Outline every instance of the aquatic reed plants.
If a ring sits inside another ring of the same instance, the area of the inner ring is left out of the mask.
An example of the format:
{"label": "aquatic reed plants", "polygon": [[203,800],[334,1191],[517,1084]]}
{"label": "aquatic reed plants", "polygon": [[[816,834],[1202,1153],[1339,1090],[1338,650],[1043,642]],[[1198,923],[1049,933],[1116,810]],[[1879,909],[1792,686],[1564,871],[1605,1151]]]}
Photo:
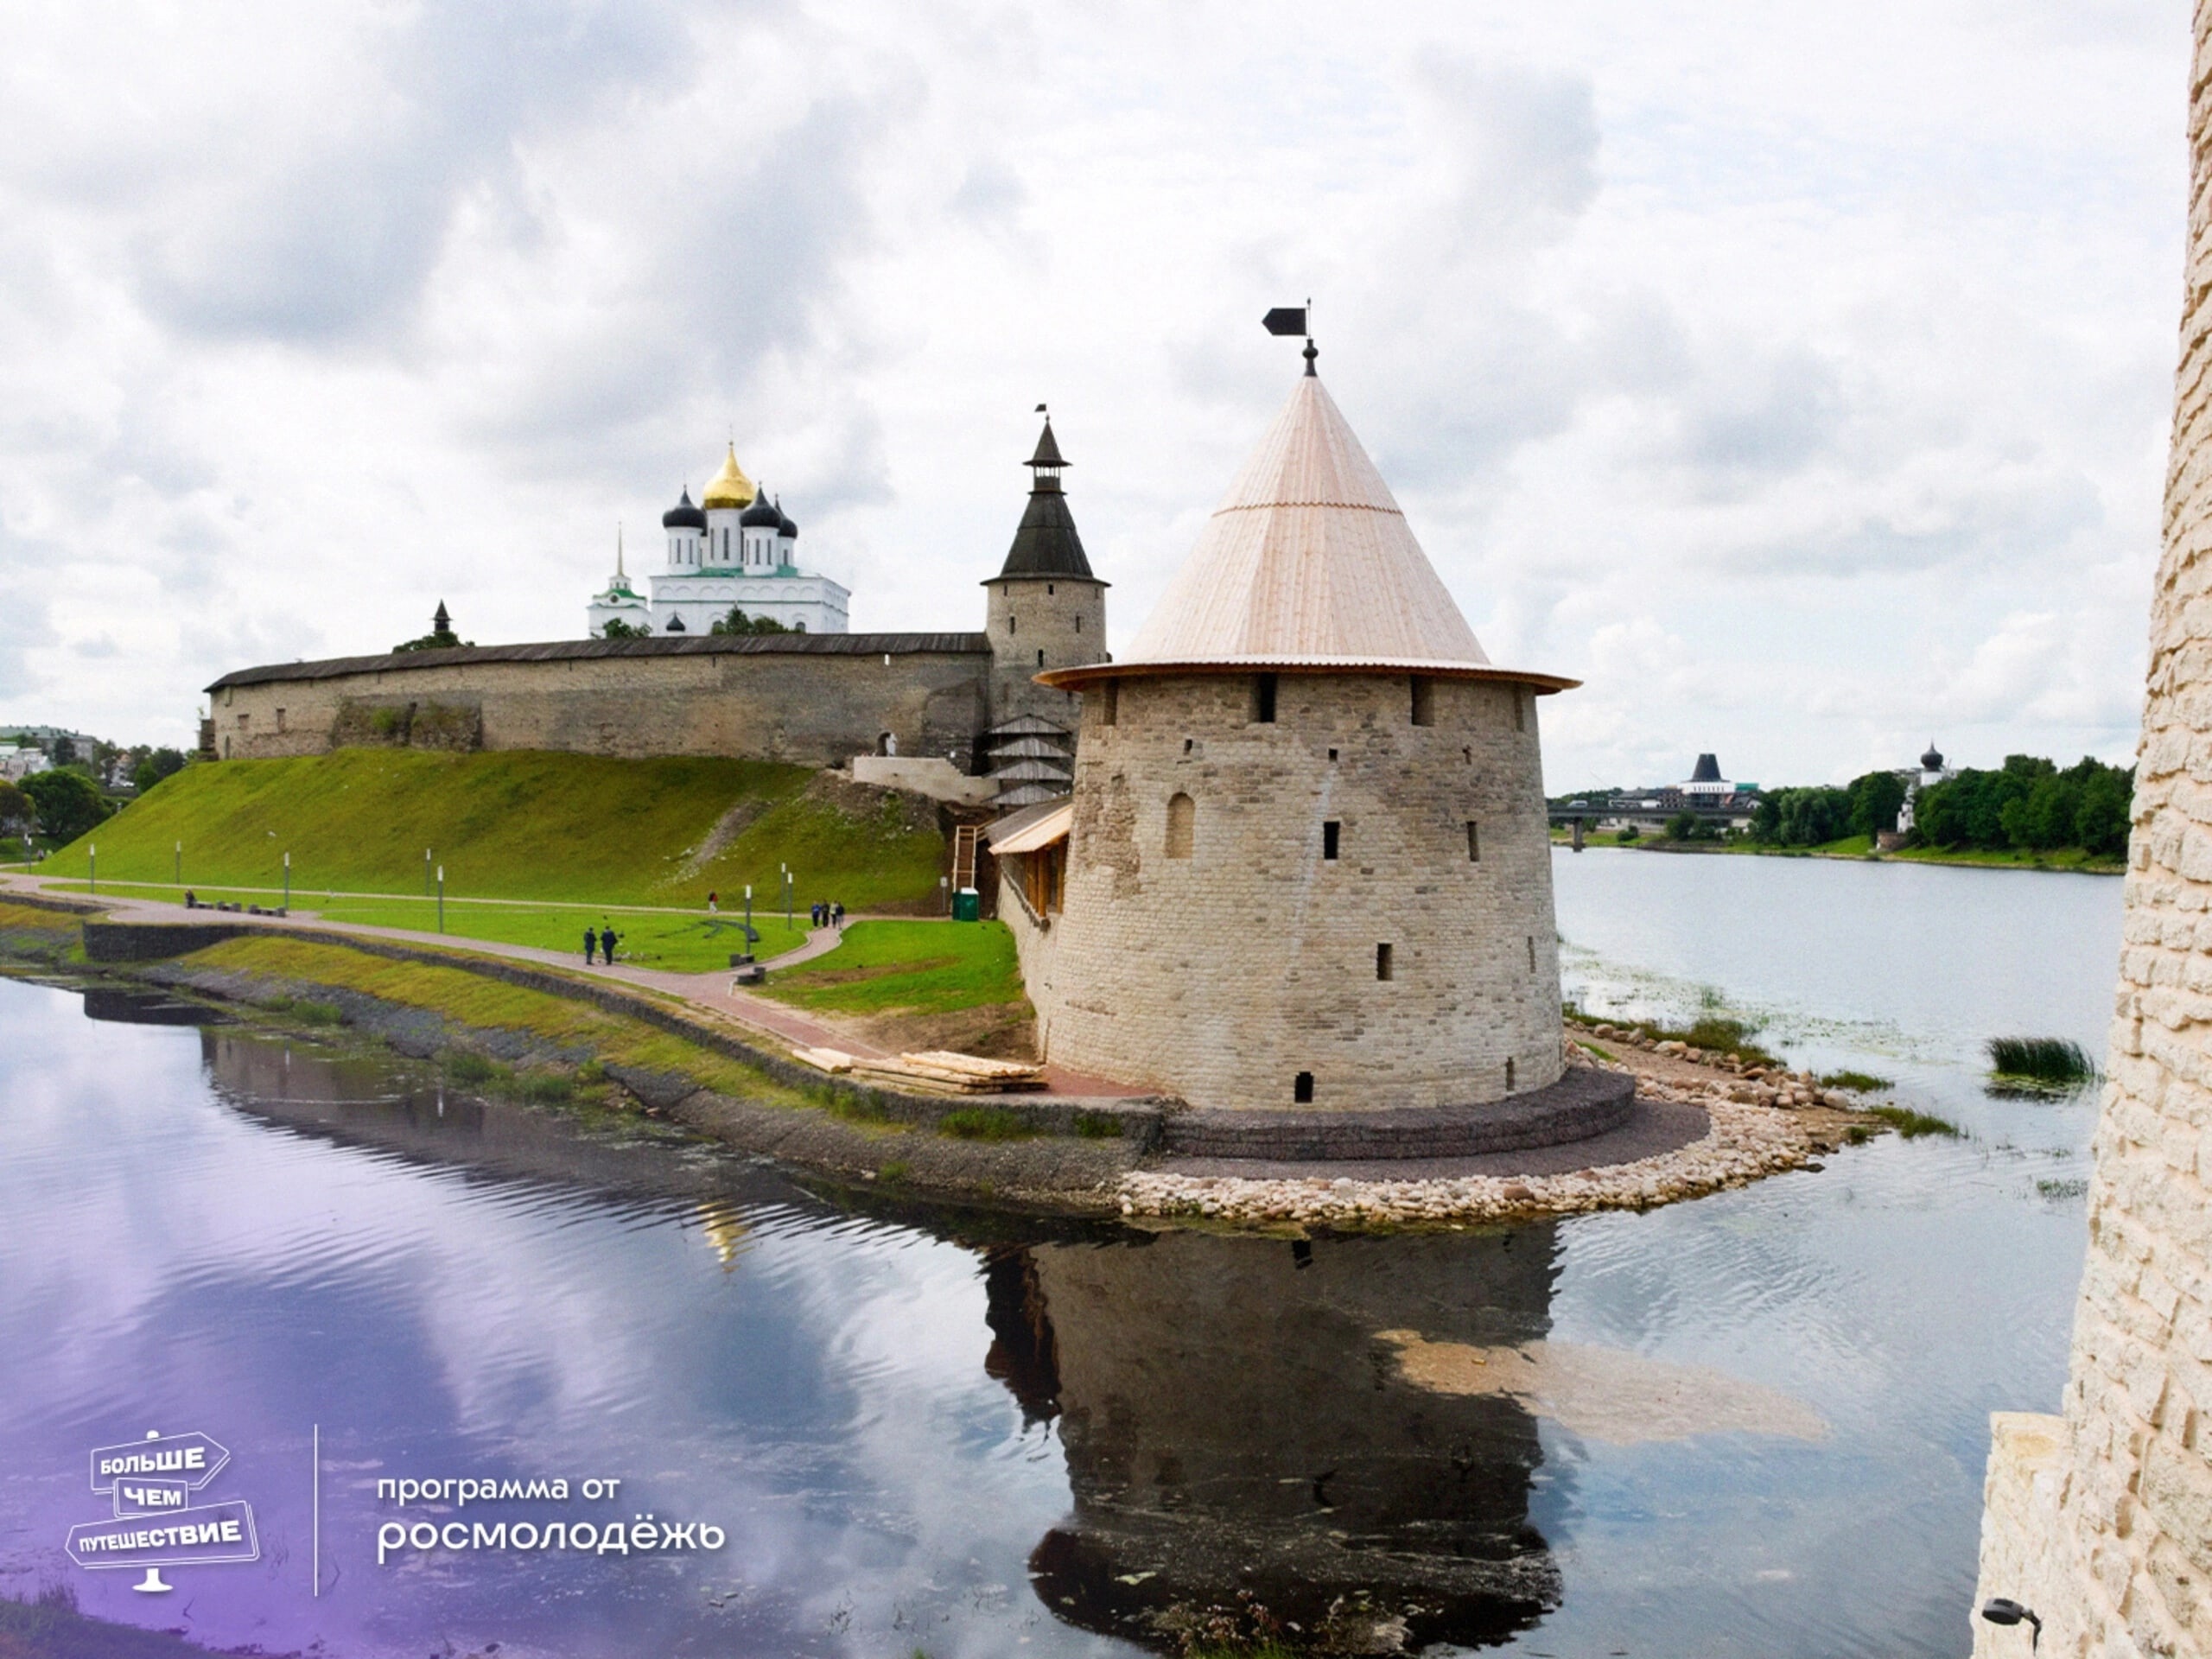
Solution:
{"label": "aquatic reed plants", "polygon": [[2095,1066],[2081,1045],[2069,1039],[2050,1038],[2001,1037],[1990,1039],[1985,1046],[1994,1074],[2000,1082],[2061,1086],[2086,1083],[2095,1076]]}

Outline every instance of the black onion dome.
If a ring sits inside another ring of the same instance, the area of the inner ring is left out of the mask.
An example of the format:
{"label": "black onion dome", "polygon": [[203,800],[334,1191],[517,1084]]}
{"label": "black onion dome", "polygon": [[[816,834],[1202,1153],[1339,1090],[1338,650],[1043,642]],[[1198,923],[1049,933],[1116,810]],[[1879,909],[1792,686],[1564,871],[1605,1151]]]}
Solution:
{"label": "black onion dome", "polygon": [[677,505],[663,515],[664,528],[672,529],[680,527],[705,530],[706,520],[703,510],[694,505],[686,487]]}
{"label": "black onion dome", "polygon": [[779,528],[782,515],[763,491],[740,515],[739,524],[745,528]]}
{"label": "black onion dome", "polygon": [[1058,473],[1069,465],[1060,453],[1048,421],[1028,465],[1033,468],[1033,489],[999,577],[1055,576],[1095,581]]}
{"label": "black onion dome", "polygon": [[1944,757],[1931,745],[1921,758],[1921,767],[1926,771],[1937,772],[1942,770]]}
{"label": "black onion dome", "polygon": [[785,537],[795,538],[798,533],[798,527],[794,520],[782,512],[779,496],[774,504],[779,518],[779,535]]}

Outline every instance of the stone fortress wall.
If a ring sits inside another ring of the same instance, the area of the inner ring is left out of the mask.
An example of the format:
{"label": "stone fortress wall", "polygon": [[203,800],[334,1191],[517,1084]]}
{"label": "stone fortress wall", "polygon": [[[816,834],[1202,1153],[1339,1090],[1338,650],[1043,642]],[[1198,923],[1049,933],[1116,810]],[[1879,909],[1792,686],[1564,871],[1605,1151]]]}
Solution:
{"label": "stone fortress wall", "polygon": [[878,750],[887,734],[902,756],[952,756],[964,771],[973,768],[977,736],[993,724],[994,656],[982,634],[813,635],[573,641],[540,645],[435,651],[246,670],[214,683],[203,743],[217,760],[305,755],[353,746],[551,750],[638,758],[674,754],[722,755],[830,766]]}
{"label": "stone fortress wall", "polygon": [[[1413,680],[1403,675],[1276,674],[1274,720],[1257,719],[1258,675],[1167,673],[1093,686],[1083,710],[1065,910],[1042,927],[1013,903],[1001,908],[1017,930],[1044,1052],[1058,1064],[1225,1107],[1291,1109],[1298,1073],[1311,1074],[1313,1107],[1343,1110],[1483,1103],[1552,1084],[1562,1072],[1556,936],[1534,696],[1525,686],[1470,679],[1423,677],[1418,725]],[[1329,823],[1337,824],[1338,857],[1325,856]]]}
{"label": "stone fortress wall", "polygon": [[[2035,1610],[2053,1659],[2212,1654],[2212,0],[2199,0],[2191,81],[2192,191],[2182,346],[2162,560],[2153,592],[2148,692],[2138,767],[2122,956],[2089,1205],[2089,1236],[2062,1416],[2001,1414],[1993,1421],[1977,1601],[2005,1596]],[[2029,1632],[1976,1621],[1977,1659],[2027,1654]]]}
{"label": "stone fortress wall", "polygon": [[1002,721],[1024,714],[1036,715],[1063,726],[1071,725],[1069,695],[1036,683],[1033,677],[1041,671],[1100,661],[1107,656],[1104,639],[1106,583],[1084,577],[1001,576],[986,583],[986,634],[995,658],[993,691],[994,720]]}
{"label": "stone fortress wall", "polygon": [[[213,683],[201,753],[213,760],[308,755],[350,746],[551,750],[638,758],[692,753],[831,766],[879,752],[949,760],[965,774],[986,772],[992,728],[1027,715],[1071,733],[1080,695],[1034,683],[1036,672],[1105,659],[1105,583],[1091,574],[1060,481],[1066,467],[1047,421],[1031,460],[1032,494],[1001,571],[987,582],[983,632],[741,635],[697,633],[403,652],[244,669]],[[671,536],[693,550],[727,503],[753,498],[732,453],[698,508],[683,508],[703,530],[672,526]]]}

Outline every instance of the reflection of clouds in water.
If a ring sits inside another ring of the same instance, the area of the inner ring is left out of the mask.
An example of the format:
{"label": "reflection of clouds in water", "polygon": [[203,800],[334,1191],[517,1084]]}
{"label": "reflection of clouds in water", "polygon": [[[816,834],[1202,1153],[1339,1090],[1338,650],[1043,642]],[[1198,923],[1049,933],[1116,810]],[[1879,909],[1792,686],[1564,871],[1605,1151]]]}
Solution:
{"label": "reflection of clouds in water", "polygon": [[904,1619],[900,1637],[935,1652],[960,1650],[962,1629],[1037,1613],[1023,1580],[1023,1561],[1039,1533],[1065,1508],[1066,1490],[1058,1446],[1042,1427],[1025,1432],[1017,1404],[983,1370],[988,1342],[984,1276],[970,1250],[889,1225],[850,1222],[779,1237],[773,1266],[791,1309],[810,1329],[790,1338],[796,1351],[816,1351],[849,1401],[847,1420],[830,1427],[849,1488],[837,1495],[846,1521],[793,1568],[786,1589],[804,1610],[803,1622],[835,1629],[855,1651],[878,1651],[894,1619]]}
{"label": "reflection of clouds in water", "polygon": [[1787,1394],[1707,1367],[1675,1364],[1620,1350],[1541,1339],[1519,1346],[1483,1346],[1426,1340],[1414,1331],[1379,1332],[1380,1339],[1396,1345],[1399,1374],[1417,1386],[1446,1395],[1511,1396],[1580,1437],[1618,1445],[1687,1440],[1702,1434],[1743,1433],[1818,1440],[1827,1437],[1827,1424],[1809,1406]]}
{"label": "reflection of clouds in water", "polygon": [[[20,1424],[143,1406],[133,1377],[159,1376],[163,1397],[235,1400],[241,1433],[276,1427],[279,1402],[304,1389],[324,1416],[332,1483],[362,1504],[379,1475],[607,1473],[626,1478],[626,1497],[728,1524],[728,1552],[698,1566],[715,1586],[801,1634],[836,1625],[855,1648],[875,1647],[900,1610],[936,1652],[967,1644],[959,1629],[1038,1615],[1020,1578],[1023,1557],[1066,1502],[1057,1446],[985,1373],[984,1289],[973,1251],[908,1230],[772,1203],[629,1204],[585,1185],[505,1179],[325,1138],[319,1105],[346,1096],[326,1056],[231,1033],[212,1039],[213,1082],[244,1110],[212,1096],[198,1042],[172,1031],[104,1028],[97,1046],[72,1042],[77,998],[1,1004],[0,1042],[10,1054],[10,1109],[0,1126],[0,1214],[66,1213],[59,1236],[11,1236],[0,1250],[0,1331],[44,1332],[41,1363],[10,1377]],[[286,1134],[245,1113],[283,1097],[305,1132]],[[435,1117],[435,1091],[378,1111]],[[446,1119],[457,1154],[473,1141]]]}

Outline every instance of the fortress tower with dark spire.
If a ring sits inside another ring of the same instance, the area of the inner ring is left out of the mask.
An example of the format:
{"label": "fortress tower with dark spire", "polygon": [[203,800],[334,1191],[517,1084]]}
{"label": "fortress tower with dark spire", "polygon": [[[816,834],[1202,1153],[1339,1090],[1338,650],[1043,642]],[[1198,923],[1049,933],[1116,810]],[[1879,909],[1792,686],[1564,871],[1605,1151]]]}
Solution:
{"label": "fortress tower with dark spire", "polygon": [[1001,723],[1028,716],[1072,732],[1078,701],[1071,692],[1036,683],[1038,674],[1101,660],[1105,657],[1105,591],[1109,584],[1094,576],[1064,491],[1063,475],[1069,466],[1058,444],[1048,416],[1028,465],[1033,474],[1031,493],[1001,569],[987,581],[986,634],[995,660],[993,708]]}

